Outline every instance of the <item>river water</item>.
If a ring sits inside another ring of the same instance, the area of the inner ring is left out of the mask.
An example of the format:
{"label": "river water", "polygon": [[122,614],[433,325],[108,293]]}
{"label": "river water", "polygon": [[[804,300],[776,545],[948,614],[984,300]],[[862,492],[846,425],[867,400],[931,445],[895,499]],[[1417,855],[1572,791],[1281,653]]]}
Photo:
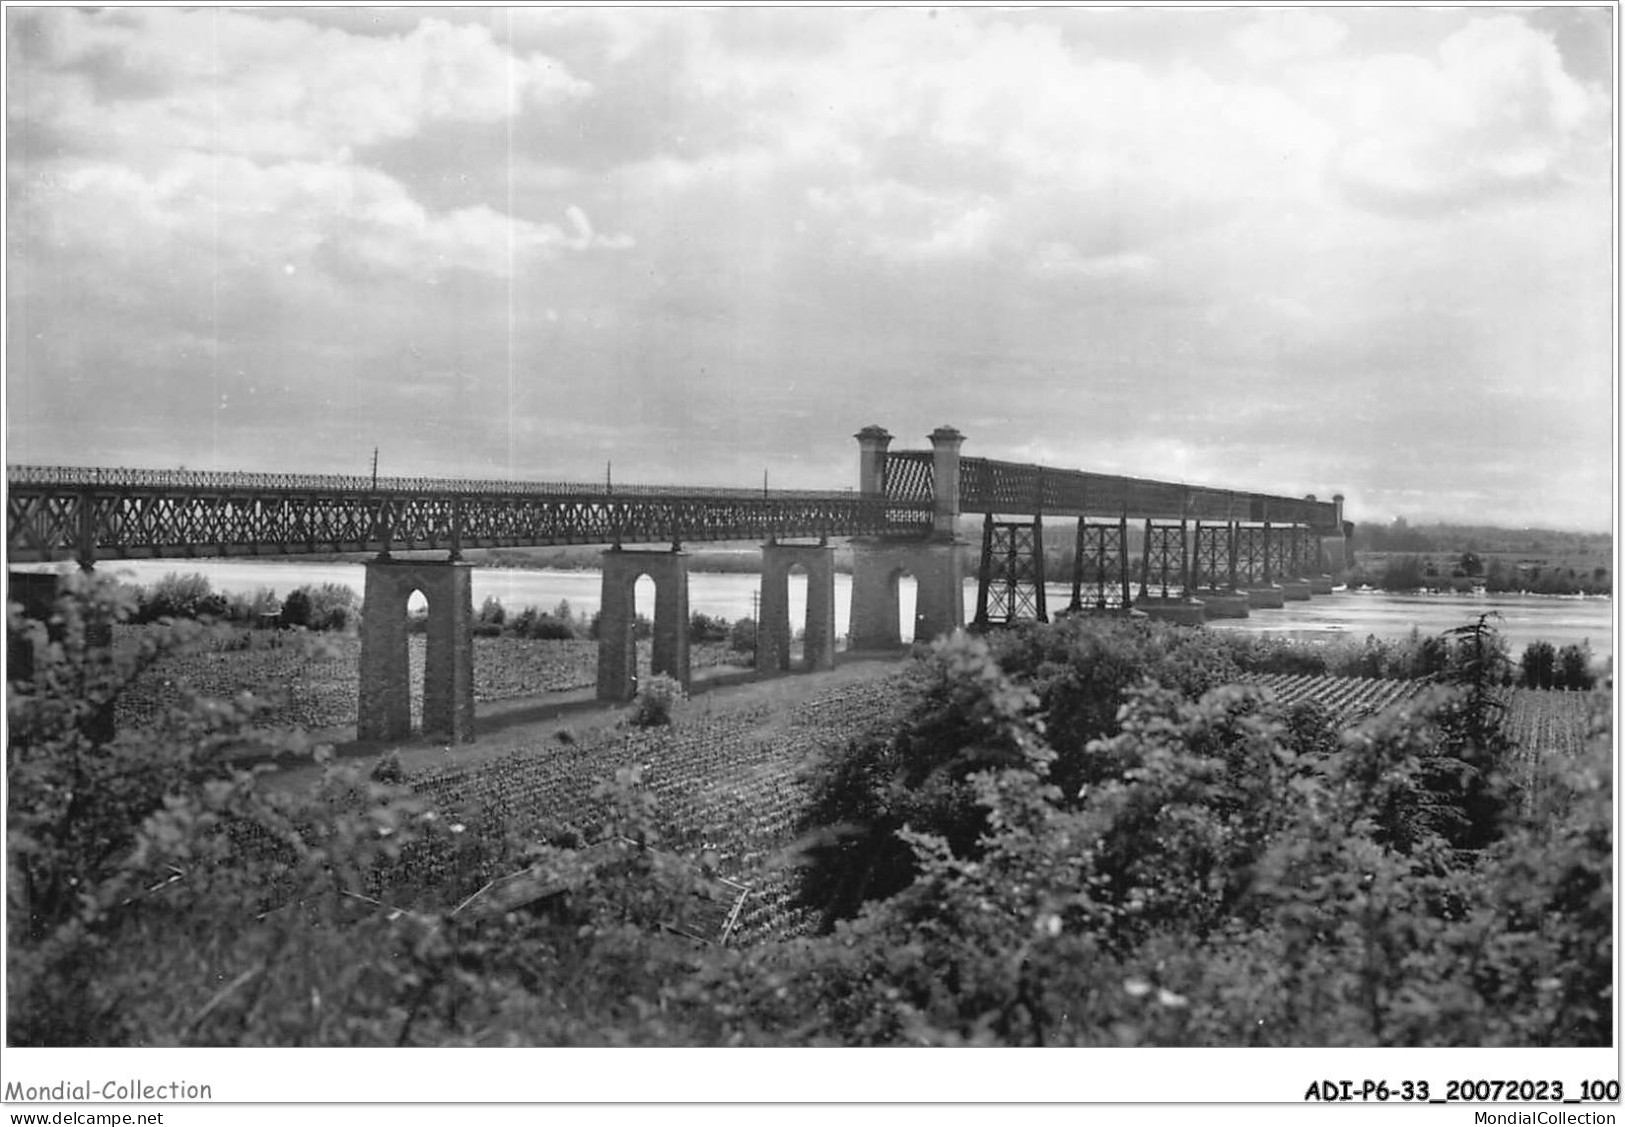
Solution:
{"label": "river water", "polygon": [[[1598,657],[1612,657],[1615,619],[1612,599],[1517,595],[1421,595],[1360,591],[1341,591],[1274,610],[1257,610],[1246,619],[1214,620],[1213,627],[1306,639],[1341,637],[1395,639],[1418,629],[1424,634],[1436,634],[1466,624],[1487,611],[1500,616],[1490,621],[1507,640],[1515,656],[1530,642],[1543,639],[1557,646],[1586,643]],[[267,587],[282,595],[304,584],[339,583],[363,591],[362,564],[291,561],[203,560],[105,561],[99,569],[138,584],[151,584],[170,572],[202,573],[218,591],[245,594]],[[474,570],[473,587],[476,607],[488,597],[497,597],[511,614],[530,604],[549,611],[565,600],[576,613],[590,615],[599,608],[601,576],[597,571],[480,568]],[[695,572],[690,574],[690,610],[731,620],[754,616],[759,576]],[[849,628],[851,576],[836,575],[837,634],[844,636]],[[901,627],[905,640],[912,637],[914,588],[907,576],[900,585]],[[799,625],[805,613],[805,577],[791,575],[791,621]],[[638,612],[653,617],[653,581],[638,581]],[[1049,586],[1046,593],[1052,609],[1066,606],[1070,588]],[[966,584],[966,610],[975,606],[975,582]]]}

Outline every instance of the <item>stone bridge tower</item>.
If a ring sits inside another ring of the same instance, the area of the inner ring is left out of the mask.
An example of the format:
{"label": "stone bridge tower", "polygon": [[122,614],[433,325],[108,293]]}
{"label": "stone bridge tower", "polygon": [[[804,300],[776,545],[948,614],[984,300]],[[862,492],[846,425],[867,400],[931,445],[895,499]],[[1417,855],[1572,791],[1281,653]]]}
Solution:
{"label": "stone bridge tower", "polygon": [[[959,472],[960,451],[965,435],[945,425],[929,435],[932,443],[933,514],[930,537],[872,537],[853,540],[854,566],[851,613],[851,645],[854,650],[895,648],[901,646],[899,582],[905,574],[914,578],[917,588],[914,630],[915,640],[927,641],[953,633],[964,626],[963,559],[964,542],[956,535],[960,506]],[[856,435],[860,448],[860,491],[866,496],[886,496],[886,459],[892,436],[881,427],[870,425]]]}

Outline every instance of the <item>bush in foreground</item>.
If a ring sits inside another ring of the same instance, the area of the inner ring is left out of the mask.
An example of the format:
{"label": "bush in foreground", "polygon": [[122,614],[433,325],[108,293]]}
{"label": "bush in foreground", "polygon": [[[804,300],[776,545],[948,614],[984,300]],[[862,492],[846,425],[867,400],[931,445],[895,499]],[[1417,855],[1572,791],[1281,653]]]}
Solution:
{"label": "bush in foreground", "polygon": [[[682,933],[703,902],[704,873],[661,847],[655,802],[631,768],[600,789],[594,827],[568,842],[517,842],[477,811],[435,810],[389,780],[333,771],[310,797],[270,795],[223,754],[258,733],[254,700],[190,703],[161,735],[107,734],[94,720],[128,671],[83,638],[122,609],[93,593],[60,603],[54,646],[39,625],[10,624],[44,644],[33,681],[10,685],[12,804],[8,812],[8,1000],[15,1044],[1092,1045],[1608,1045],[1612,1034],[1612,756],[1605,726],[1576,758],[1546,763],[1532,808],[1502,802],[1472,848],[1458,848],[1473,777],[1492,781],[1494,756],[1470,697],[1451,689],[1346,733],[1329,733],[1246,690],[1204,686],[1195,648],[1153,636],[1100,641],[1078,668],[1046,658],[1030,674],[1005,668],[981,642],[940,645],[921,669],[917,706],[905,731],[854,760],[851,773],[941,824],[934,830],[910,818],[889,833],[907,857],[908,879],[823,935],[736,950],[698,944]],[[1156,673],[1127,685],[1110,730],[1084,743],[1086,787],[1057,786],[1054,715],[1098,716],[1067,697],[1063,684],[1115,685],[1102,663],[1149,660]],[[525,904],[480,906],[490,878],[522,868],[536,895]],[[1012,651],[1065,656],[1055,639],[1010,639]]]}
{"label": "bush in foreground", "polygon": [[633,701],[630,716],[631,723],[637,727],[665,726],[671,724],[673,709],[686,698],[682,685],[676,679],[664,674],[655,674],[641,685]]}

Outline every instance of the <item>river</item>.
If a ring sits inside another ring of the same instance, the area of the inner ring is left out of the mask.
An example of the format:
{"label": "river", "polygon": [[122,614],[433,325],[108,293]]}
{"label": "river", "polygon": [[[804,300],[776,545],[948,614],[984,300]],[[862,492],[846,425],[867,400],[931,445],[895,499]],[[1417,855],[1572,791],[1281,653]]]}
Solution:
{"label": "river", "polygon": [[[1615,619],[1612,599],[1517,595],[1412,595],[1361,590],[1338,592],[1275,610],[1259,610],[1246,619],[1215,620],[1212,626],[1304,639],[1342,637],[1394,639],[1408,635],[1413,628],[1432,635],[1466,624],[1482,612],[1500,615],[1492,621],[1516,655],[1530,642],[1543,639],[1557,646],[1586,642],[1597,657],[1612,657]],[[202,573],[219,592],[248,594],[267,587],[282,595],[304,584],[339,583],[362,592],[362,564],[295,561],[203,560],[105,561],[100,570],[146,585],[172,572]],[[599,608],[601,576],[597,571],[480,568],[474,570],[473,590],[476,608],[488,597],[498,598],[511,614],[530,604],[549,611],[565,600],[576,613],[590,615]],[[690,610],[732,620],[754,615],[759,576],[696,572],[690,574]],[[849,627],[851,576],[836,575],[837,634],[844,637]],[[900,587],[901,625],[905,639],[912,636],[914,588],[906,576]],[[800,623],[805,609],[805,577],[791,575],[791,621]],[[638,581],[638,612],[653,616],[653,581]],[[1065,607],[1070,589],[1053,585],[1046,589],[1051,608]],[[966,609],[975,607],[975,582],[966,583]]]}

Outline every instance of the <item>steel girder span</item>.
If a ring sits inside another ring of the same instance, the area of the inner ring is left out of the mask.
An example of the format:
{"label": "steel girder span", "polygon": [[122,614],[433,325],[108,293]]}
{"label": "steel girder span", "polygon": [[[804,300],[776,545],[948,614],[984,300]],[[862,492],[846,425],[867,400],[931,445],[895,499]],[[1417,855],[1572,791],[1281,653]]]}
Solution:
{"label": "steel girder span", "polygon": [[144,558],[445,550],[455,556],[464,549],[579,544],[671,544],[718,540],[840,537],[921,533],[930,529],[930,503],[903,503],[855,493],[675,489],[413,479],[370,480],[364,478],[8,467],[7,554],[14,563],[74,559],[86,565],[100,558]]}

